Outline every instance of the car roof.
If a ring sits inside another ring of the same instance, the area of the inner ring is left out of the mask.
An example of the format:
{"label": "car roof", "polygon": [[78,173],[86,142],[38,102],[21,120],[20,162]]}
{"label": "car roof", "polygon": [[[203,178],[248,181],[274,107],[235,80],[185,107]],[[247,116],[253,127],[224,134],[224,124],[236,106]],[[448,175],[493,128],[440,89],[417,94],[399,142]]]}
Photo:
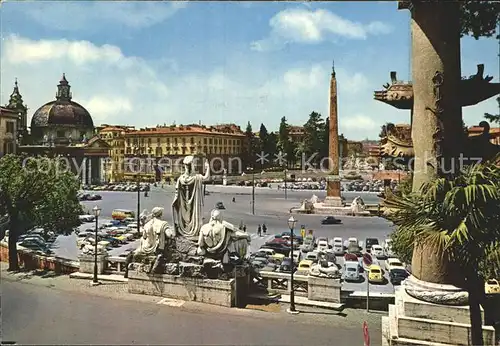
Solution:
{"label": "car roof", "polygon": [[312,265],[313,263],[313,261],[309,260],[302,260],[301,262],[300,260],[299,266],[305,264]]}
{"label": "car roof", "polygon": [[381,270],[381,267],[379,265],[373,264],[372,264],[369,269],[371,270],[375,270],[373,269],[378,270],[376,269]]}

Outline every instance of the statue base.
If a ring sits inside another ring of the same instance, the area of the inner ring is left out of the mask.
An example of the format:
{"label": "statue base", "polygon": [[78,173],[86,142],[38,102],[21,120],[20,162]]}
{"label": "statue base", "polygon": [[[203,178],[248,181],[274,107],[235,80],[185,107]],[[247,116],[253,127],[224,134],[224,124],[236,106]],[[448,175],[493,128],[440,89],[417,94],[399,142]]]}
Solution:
{"label": "statue base", "polygon": [[[461,345],[467,346],[472,344],[470,340],[471,329],[470,320],[469,306],[446,305],[420,300],[409,294],[418,290],[420,295],[426,297],[432,296],[431,292],[423,295],[425,285],[433,289],[434,295],[440,297],[440,301],[462,301],[463,297],[459,292],[446,285],[436,285],[429,283],[416,282],[412,279],[408,279],[395,291],[395,305],[389,305],[389,315],[382,317],[382,345],[392,346],[399,345],[438,345],[442,346]],[[495,331],[493,327],[483,325],[483,331],[484,345],[495,345]],[[443,292],[447,292],[451,295],[443,299]],[[484,314],[482,316],[484,322]]]}
{"label": "statue base", "polygon": [[183,276],[183,272],[192,272],[186,268],[181,271],[180,275],[160,274],[151,274],[135,268],[130,269],[128,279],[128,289],[129,293],[150,295],[189,301],[193,301],[210,304],[228,307],[237,307],[244,306],[246,297],[248,293],[250,281],[250,277],[247,270],[239,270],[237,266],[232,278],[225,280]]}
{"label": "statue base", "polygon": [[341,197],[333,196],[326,196],[325,201],[324,199],[323,205],[326,207],[342,207],[344,206],[344,202],[343,204]]}
{"label": "statue base", "polygon": [[[95,258],[94,254],[79,254],[78,258],[79,262],[79,272],[82,273],[92,274],[94,271],[95,262]],[[103,274],[107,268],[107,264],[108,254],[97,254],[97,271],[99,275]]]}

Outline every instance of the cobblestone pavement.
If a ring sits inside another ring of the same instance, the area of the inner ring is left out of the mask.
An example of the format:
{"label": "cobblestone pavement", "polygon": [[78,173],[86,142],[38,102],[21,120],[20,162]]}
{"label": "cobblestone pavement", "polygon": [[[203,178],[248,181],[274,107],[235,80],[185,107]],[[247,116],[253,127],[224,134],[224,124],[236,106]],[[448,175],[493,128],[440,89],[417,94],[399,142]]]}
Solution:
{"label": "cobblestone pavement", "polygon": [[[92,298],[94,302],[99,298],[97,305],[102,311],[98,314],[109,313],[116,319],[104,321],[101,328],[113,330],[114,324],[124,323],[122,314],[130,314],[129,308],[138,316],[143,316],[146,311],[157,311],[159,306],[172,317],[177,314],[203,320],[202,325],[192,327],[207,329],[215,316],[226,324],[240,319],[242,328],[246,324],[263,332],[257,336],[251,333],[244,339],[235,338],[227,343],[238,344],[325,344],[329,341],[337,340],[343,344],[362,344],[361,324],[367,320],[372,338],[372,345],[380,345],[380,326],[381,314],[348,309],[339,314],[335,312],[315,313],[305,311],[299,315],[293,316],[273,307],[264,310],[277,312],[268,312],[251,309],[233,309],[192,302],[183,302],[180,307],[163,306],[161,297],[128,294],[126,283],[106,283],[92,288],[88,280],[71,279],[67,276],[56,276],[50,272],[29,272],[11,273],[6,271],[8,265],[1,263],[1,270],[3,307],[3,321],[9,321],[9,315],[13,314],[24,321],[37,316],[46,316],[55,322],[64,316],[65,320],[59,323],[70,323],[67,309],[82,310],[92,318],[93,309],[79,306]],[[50,335],[43,334],[43,340],[23,339],[25,343],[132,343],[131,338],[141,343],[155,343],[159,340],[157,336],[150,339],[144,334],[148,328],[147,322],[138,319],[136,325],[143,329],[140,341],[127,333],[122,337],[111,339],[104,335],[76,340],[52,339]],[[19,339],[26,325],[15,322],[3,324],[4,340],[15,337]],[[18,309],[31,309],[23,305],[32,304],[29,299],[36,299],[31,295],[39,295],[32,316],[17,316],[21,312],[10,311]],[[223,343],[220,339],[199,335],[198,338],[185,336],[194,343]],[[293,338],[280,336],[280,327],[289,330],[291,323],[296,325]],[[60,300],[46,307],[46,302],[52,299]],[[177,337],[175,343],[185,343]],[[90,326],[88,331],[80,325],[88,333],[92,333]],[[126,311],[120,311],[122,305]],[[163,343],[172,343],[166,339]],[[122,329],[128,328],[123,324]],[[274,330],[272,325],[279,329]]]}

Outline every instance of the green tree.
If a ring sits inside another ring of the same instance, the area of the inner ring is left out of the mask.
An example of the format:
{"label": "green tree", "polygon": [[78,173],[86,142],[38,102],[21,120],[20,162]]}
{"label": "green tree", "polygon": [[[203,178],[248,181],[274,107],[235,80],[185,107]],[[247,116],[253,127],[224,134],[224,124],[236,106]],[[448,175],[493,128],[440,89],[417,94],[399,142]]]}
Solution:
{"label": "green tree", "polygon": [[[485,304],[484,280],[490,275],[500,270],[500,195],[500,169],[493,163],[473,165],[449,178],[438,178],[423,185],[419,192],[399,196],[389,195],[384,203],[390,210],[388,217],[397,227],[391,237],[393,241],[393,248],[403,261],[412,261],[412,272],[417,278],[429,282],[439,282],[443,279],[468,290],[472,329],[471,331],[472,345],[483,345],[480,305],[484,306],[487,324],[491,315],[488,304]],[[444,272],[438,271],[427,262],[424,266],[419,259],[437,254],[442,255],[441,268],[447,268]]]}
{"label": "green tree", "polygon": [[244,169],[247,167],[254,167],[256,162],[257,146],[258,142],[255,137],[250,121],[248,121],[244,135],[245,135],[244,141],[243,152],[243,156],[242,160],[244,165]]}
{"label": "green tree", "polygon": [[[259,152],[262,152],[269,155],[268,157],[274,157],[274,156],[276,152],[276,141],[275,137],[273,133],[269,133],[267,129],[264,124],[260,124],[259,137]],[[268,162],[263,163],[264,168],[269,166],[271,162],[270,161]]]}
{"label": "green tree", "polygon": [[1,199],[9,219],[9,270],[19,270],[16,244],[19,236],[34,226],[41,227],[47,232],[52,231],[58,234],[69,234],[80,224],[79,219],[82,209],[77,197],[79,183],[73,174],[65,171],[63,164],[58,159],[36,158],[31,158],[24,162],[19,156],[7,155],[0,159],[0,183]]}
{"label": "green tree", "polygon": [[[500,113],[498,114],[493,114],[485,113],[485,118],[489,121],[491,122],[500,124]],[[496,99],[499,105],[499,110],[500,108],[500,96]]]}
{"label": "green tree", "polygon": [[[320,138],[320,142],[319,155],[321,159],[329,157],[329,119],[327,116],[322,127],[319,134]],[[323,168],[330,169],[330,167],[329,167],[325,167]],[[339,156],[343,154],[339,152]],[[339,144],[339,151],[340,149],[340,142]]]}
{"label": "green tree", "polygon": [[303,152],[307,158],[311,157],[315,155],[313,159],[309,162],[316,164],[321,160],[320,151],[323,143],[322,140],[322,136],[324,133],[325,122],[321,115],[314,111],[310,113],[308,121],[304,125],[304,143],[302,148]]}
{"label": "green tree", "polygon": [[295,162],[296,155],[295,150],[296,147],[290,138],[290,127],[287,122],[286,117],[282,117],[280,123],[278,135],[278,140],[277,151],[283,153],[286,159],[287,166],[289,166]]}
{"label": "green tree", "polygon": [[461,11],[461,34],[471,36],[478,40],[481,37],[490,37],[494,35],[500,20],[500,2],[496,1],[470,0],[466,0],[462,2]]}

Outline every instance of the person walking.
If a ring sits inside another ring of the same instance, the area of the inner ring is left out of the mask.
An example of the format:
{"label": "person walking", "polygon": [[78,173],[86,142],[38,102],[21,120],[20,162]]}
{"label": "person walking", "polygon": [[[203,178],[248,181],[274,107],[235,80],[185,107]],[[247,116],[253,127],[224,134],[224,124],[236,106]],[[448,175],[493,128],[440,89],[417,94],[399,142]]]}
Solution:
{"label": "person walking", "polygon": [[264,223],[262,226],[263,233],[266,234],[267,230],[267,227]]}
{"label": "person walking", "polygon": [[247,228],[245,224],[243,227],[243,231],[246,232],[247,230]]}
{"label": "person walking", "polygon": [[306,235],[306,232],[305,225],[302,225],[301,230],[300,228],[300,232],[302,239],[304,239]]}
{"label": "person walking", "polygon": [[257,233],[259,237],[262,236],[262,229],[260,224],[259,224],[257,229]]}

